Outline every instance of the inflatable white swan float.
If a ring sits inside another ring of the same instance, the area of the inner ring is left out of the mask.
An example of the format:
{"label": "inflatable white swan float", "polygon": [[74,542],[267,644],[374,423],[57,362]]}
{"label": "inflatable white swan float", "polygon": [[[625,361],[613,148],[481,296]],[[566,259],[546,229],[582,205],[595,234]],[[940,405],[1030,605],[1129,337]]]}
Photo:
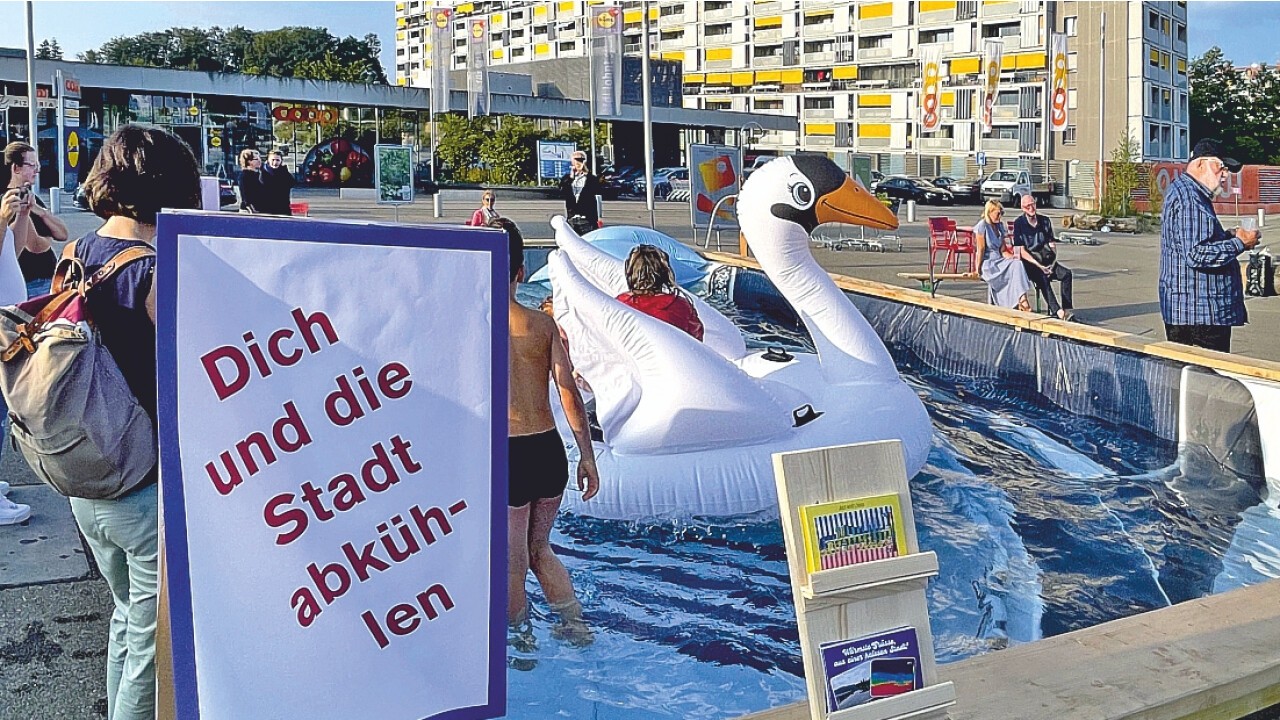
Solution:
{"label": "inflatable white swan float", "polygon": [[[882,439],[901,439],[909,478],[923,466],[931,443],[932,426],[918,395],[902,381],[887,350],[871,326],[811,256],[808,234],[822,222],[838,222],[884,229],[897,228],[897,218],[825,156],[800,155],[773,160],[755,172],[743,188],[738,202],[740,227],[760,265],[802,318],[814,341],[818,354],[794,353],[781,359],[768,352],[749,352],[734,324],[695,296],[694,302],[705,327],[704,343],[614,299],[627,290],[623,263],[582,240],[560,216],[552,220],[559,249],[549,259],[556,318],[567,333],[573,365],[592,387],[604,441],[593,443],[602,482],[599,494],[587,503],[575,492],[566,492],[565,507],[578,514],[610,519],[660,519],[778,513],[771,453]],[[560,418],[560,432],[568,441],[573,437]]]}

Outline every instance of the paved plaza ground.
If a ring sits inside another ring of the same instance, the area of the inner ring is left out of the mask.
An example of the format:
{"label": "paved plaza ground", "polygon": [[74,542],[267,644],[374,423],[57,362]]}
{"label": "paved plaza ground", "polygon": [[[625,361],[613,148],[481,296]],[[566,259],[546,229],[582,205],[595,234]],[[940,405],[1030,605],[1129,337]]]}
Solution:
{"label": "paved plaza ground", "polygon": [[[0,460],[0,478],[14,484],[13,499],[33,506],[33,518],[21,526],[0,527],[0,720],[104,718],[105,714],[105,643],[111,607],[105,584],[91,563],[76,530],[67,501],[37,482],[18,454],[8,447]],[[1082,323],[1156,339],[1163,338],[1157,293],[1159,239],[1157,235],[1097,234],[1102,243],[1094,246],[1059,245],[1059,259],[1074,271],[1077,317]],[[975,223],[980,212],[976,205],[951,208],[920,207],[917,221],[901,228],[902,250],[885,252],[814,250],[819,262],[831,272],[903,286],[916,285],[897,276],[899,272],[925,272],[928,262],[927,216],[947,215],[963,225]],[[1280,297],[1247,299],[1251,324],[1234,332],[1236,353],[1257,359],[1280,360]],[[391,221],[397,210],[365,200],[342,199],[333,191],[302,191],[294,199],[308,202],[312,217]],[[530,239],[551,237],[547,219],[563,210],[562,204],[551,200],[512,200],[498,193],[497,209],[515,220]],[[412,223],[463,222],[477,206],[479,192],[450,192],[443,202],[444,218],[434,219],[430,198],[398,210],[399,220]],[[693,240],[687,204],[659,202],[653,214],[656,228],[691,245]],[[649,225],[649,213],[642,201],[606,202],[606,223]],[[986,287],[980,283],[943,283],[938,294],[983,301]],[[96,227],[100,221],[89,213],[72,210],[62,213],[74,238]],[[1269,230],[1280,238],[1280,217],[1264,229],[1264,245]],[[737,239],[725,234],[724,250],[736,251]],[[1047,211],[1059,227],[1061,211]]]}

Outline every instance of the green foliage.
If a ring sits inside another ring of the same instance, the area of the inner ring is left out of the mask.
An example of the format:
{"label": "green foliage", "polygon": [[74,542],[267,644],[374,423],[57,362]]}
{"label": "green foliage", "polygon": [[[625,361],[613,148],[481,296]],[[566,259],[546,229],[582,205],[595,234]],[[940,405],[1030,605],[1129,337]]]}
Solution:
{"label": "green foliage", "polygon": [[1102,211],[1105,216],[1127,217],[1132,215],[1134,210],[1132,195],[1133,191],[1138,188],[1141,181],[1138,164],[1141,158],[1139,145],[1131,133],[1126,132],[1112,153],[1109,167],[1110,171],[1103,200]]}
{"label": "green foliage", "polygon": [[[550,135],[544,139],[555,141],[574,142],[578,148],[586,149],[590,147],[590,125],[567,127],[556,134]],[[609,128],[607,123],[597,122],[596,129],[596,139],[597,143],[594,153],[595,157],[601,157],[602,150],[606,147],[609,136]]]}
{"label": "green foliage", "polygon": [[1247,164],[1280,164],[1280,74],[1275,67],[1262,65],[1240,73],[1217,46],[1190,62],[1188,73],[1190,93],[1189,102],[1191,142],[1208,137],[1220,139],[1231,156]]}
{"label": "green foliage", "polygon": [[63,52],[56,38],[50,40],[48,39],[42,40],[36,51],[35,55],[36,59],[59,60],[63,59]]}
{"label": "green foliage", "polygon": [[436,148],[436,156],[441,166],[439,170],[443,176],[458,182],[474,182],[469,171],[477,168],[480,161],[479,150],[487,138],[489,127],[489,117],[478,117],[473,121],[462,115],[442,114],[437,123],[437,130],[439,137]]}
{"label": "green foliage", "polygon": [[276,30],[255,32],[239,26],[224,30],[217,26],[210,28],[171,28],[166,30],[112,38],[97,51],[91,50],[79,54],[79,59],[85,62],[195,70],[210,72],[237,72],[262,75],[385,84],[387,80],[378,56],[381,49],[376,35],[367,35],[362,39],[349,36],[340,40],[323,28],[289,27]]}
{"label": "green foliage", "polygon": [[512,184],[533,179],[537,175],[536,160],[536,142],[546,137],[546,131],[539,129],[534,121],[518,116],[502,116],[496,131],[487,137],[480,149],[480,158],[488,168],[490,182],[502,184]]}

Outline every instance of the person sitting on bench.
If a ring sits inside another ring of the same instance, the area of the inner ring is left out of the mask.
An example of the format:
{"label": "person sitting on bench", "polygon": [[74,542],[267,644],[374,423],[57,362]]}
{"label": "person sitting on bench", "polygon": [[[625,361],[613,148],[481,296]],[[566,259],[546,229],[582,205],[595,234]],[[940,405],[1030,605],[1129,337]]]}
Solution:
{"label": "person sitting on bench", "polygon": [[[1025,248],[1021,255],[1028,277],[1039,293],[1045,298],[1050,314],[1069,321],[1073,315],[1072,286],[1072,272],[1056,260],[1056,244],[1052,223],[1048,217],[1038,215],[1036,199],[1029,195],[1021,198],[1022,216],[1014,220],[1012,246]],[[1051,285],[1051,280],[1057,280],[1061,283],[1062,303],[1060,307]]]}

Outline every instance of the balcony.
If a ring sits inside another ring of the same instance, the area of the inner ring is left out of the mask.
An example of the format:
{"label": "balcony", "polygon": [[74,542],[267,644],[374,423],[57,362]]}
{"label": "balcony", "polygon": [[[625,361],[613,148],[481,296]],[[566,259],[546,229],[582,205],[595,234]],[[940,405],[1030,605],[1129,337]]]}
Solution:
{"label": "balcony", "polygon": [[882,148],[888,148],[891,143],[890,138],[860,138],[855,139],[855,147],[859,149]]}
{"label": "balcony", "polygon": [[856,112],[856,118],[859,120],[888,119],[892,119],[892,111],[890,107],[867,107],[865,108],[858,108]]}
{"label": "balcony", "polygon": [[734,67],[734,61],[731,57],[730,59],[716,60],[707,60],[704,64],[706,69],[711,70],[715,70],[730,69]]}
{"label": "balcony", "polygon": [[804,138],[804,144],[808,147],[835,147],[835,137],[826,135],[806,135]]}
{"label": "balcony", "polygon": [[761,16],[778,15],[785,11],[782,2],[774,1],[776,2],[766,2],[754,4],[750,9],[750,14],[757,17]]}
{"label": "balcony", "polygon": [[1009,1],[1007,2],[985,2],[981,4],[981,11],[984,18],[1015,16],[1021,13],[1020,3],[1015,1]]}
{"label": "balcony", "polygon": [[1019,140],[1015,138],[982,138],[980,147],[982,151],[1015,153],[1019,151]]}
{"label": "balcony", "polygon": [[833,35],[835,31],[835,26],[833,22],[825,22],[806,25],[802,28],[804,37],[808,38],[827,37]]}
{"label": "balcony", "polygon": [[866,48],[859,48],[858,53],[858,60],[869,60],[890,58],[892,53],[892,48],[889,46]]}
{"label": "balcony", "polygon": [[682,12],[660,15],[657,22],[658,28],[664,28],[682,25],[693,20],[693,19],[687,11]]}
{"label": "balcony", "polygon": [[803,111],[805,119],[833,119],[835,115],[834,108],[805,108]]}
{"label": "balcony", "polygon": [[758,56],[752,59],[752,63],[753,67],[760,68],[769,68],[782,67],[784,58],[780,55],[773,55],[771,56]]}
{"label": "balcony", "polygon": [[804,64],[830,63],[834,62],[835,56],[835,51],[820,51],[818,52],[809,52],[803,53]]}
{"label": "balcony", "polygon": [[702,45],[716,47],[721,47],[734,44],[734,35],[731,33],[722,33],[711,35],[702,35]]}
{"label": "balcony", "polygon": [[782,28],[770,28],[772,29],[756,30],[753,34],[752,39],[757,44],[775,42],[780,42],[782,39]]}
{"label": "balcony", "polygon": [[992,109],[992,115],[993,119],[1002,120],[1015,120],[1019,118],[1019,109],[1017,105],[995,105]]}
{"label": "balcony", "polygon": [[949,42],[927,43],[923,43],[919,45],[919,53],[923,56],[928,49],[935,48],[944,54],[950,54],[953,52],[954,42],[947,41]]}
{"label": "balcony", "polygon": [[684,36],[667,39],[663,39],[658,42],[658,48],[661,50],[666,50],[683,49],[688,47],[688,42]]}
{"label": "balcony", "polygon": [[735,17],[735,8],[729,7],[711,10],[704,10],[702,14],[704,21],[713,21],[731,19]]}
{"label": "balcony", "polygon": [[955,138],[944,138],[921,137],[916,141],[920,150],[947,151],[951,151],[955,149]]}
{"label": "balcony", "polygon": [[919,12],[919,24],[923,26],[927,25],[948,24],[953,24],[956,20],[956,12],[954,8],[953,9],[929,11],[929,12]]}

